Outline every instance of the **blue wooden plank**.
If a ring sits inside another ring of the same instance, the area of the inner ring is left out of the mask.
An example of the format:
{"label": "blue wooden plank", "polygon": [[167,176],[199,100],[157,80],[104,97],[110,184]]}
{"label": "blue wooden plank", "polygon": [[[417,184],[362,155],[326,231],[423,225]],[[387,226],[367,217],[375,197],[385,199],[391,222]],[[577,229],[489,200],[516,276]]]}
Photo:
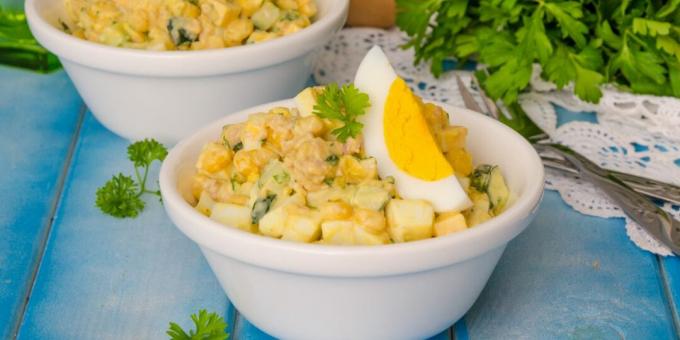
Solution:
{"label": "blue wooden plank", "polygon": [[662,269],[663,278],[665,282],[668,295],[669,303],[674,320],[676,335],[680,340],[680,257],[666,257],[660,259],[660,265]]}
{"label": "blue wooden plank", "polygon": [[0,67],[0,189],[0,262],[0,338],[10,337],[18,324],[49,228],[50,216],[56,203],[56,194],[60,186],[60,178],[65,170],[64,164],[75,132],[82,103],[71,83],[63,72],[41,75],[17,69]]}
{"label": "blue wooden plank", "polygon": [[223,313],[228,310],[228,300],[197,247],[174,227],[165,214],[157,199],[151,198],[146,201],[147,209],[135,219],[117,219],[102,214],[94,205],[95,190],[117,172],[132,173],[132,166],[126,158],[126,147],[128,142],[106,131],[89,113],[84,122],[62,198],[19,335],[20,339],[155,339],[164,338],[169,321],[175,321],[186,327],[192,324],[188,316],[202,308]]}
{"label": "blue wooden plank", "polygon": [[604,219],[584,216],[566,207],[557,193],[549,190],[533,224],[509,245],[480,298],[465,318],[470,338],[487,339],[523,338],[528,339],[550,338],[653,339],[674,339],[673,321],[667,306],[656,257],[638,248],[628,240],[622,219]]}
{"label": "blue wooden plank", "polygon": [[453,327],[452,331],[453,335],[452,339],[459,340],[469,340],[469,335],[467,329],[466,323],[465,322],[465,318],[463,318],[458,321],[457,321]]}
{"label": "blue wooden plank", "polygon": [[[274,338],[260,330],[241,315],[237,316],[236,328],[236,332],[234,335],[234,339],[241,340],[274,340]],[[451,331],[447,330],[427,340],[450,340],[450,332]],[[349,324],[348,327],[352,327]]]}

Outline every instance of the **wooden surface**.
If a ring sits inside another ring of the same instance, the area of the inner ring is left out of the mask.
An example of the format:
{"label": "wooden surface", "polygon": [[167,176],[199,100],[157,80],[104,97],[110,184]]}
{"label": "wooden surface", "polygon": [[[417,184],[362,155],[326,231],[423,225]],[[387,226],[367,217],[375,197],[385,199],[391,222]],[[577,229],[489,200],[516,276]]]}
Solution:
{"label": "wooden surface", "polygon": [[[271,339],[238,314],[228,301],[197,247],[172,225],[157,200],[147,199],[147,209],[136,219],[119,220],[101,214],[94,206],[94,193],[114,172],[132,173],[132,166],[126,159],[127,142],[107,131],[90,114],[83,111],[79,97],[63,73],[44,76],[0,67],[0,162],[3,203],[0,207],[0,337],[27,339],[163,339],[169,320],[189,327],[189,315],[202,307],[226,315],[233,339]],[[537,218],[531,226],[510,244],[480,298],[467,315],[449,330],[435,337],[439,339],[539,339],[552,338],[575,339],[678,339],[678,306],[680,302],[680,260],[673,258],[664,259],[639,250],[627,238],[622,220],[593,218],[581,215],[567,207],[556,193],[547,191]],[[569,114],[562,111],[560,121],[570,121]]]}

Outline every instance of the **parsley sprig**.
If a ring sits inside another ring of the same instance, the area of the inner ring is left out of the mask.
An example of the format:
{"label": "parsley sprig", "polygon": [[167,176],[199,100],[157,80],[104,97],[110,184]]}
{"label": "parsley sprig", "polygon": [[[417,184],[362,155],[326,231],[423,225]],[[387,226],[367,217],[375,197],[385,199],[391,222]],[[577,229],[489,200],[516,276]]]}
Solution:
{"label": "parsley sprig", "polygon": [[196,328],[189,331],[188,333],[184,330],[176,323],[170,322],[169,328],[166,333],[170,338],[172,340],[226,340],[229,335],[226,331],[227,325],[224,319],[216,313],[208,313],[205,309],[201,309],[198,314],[192,314],[191,318]]}
{"label": "parsley sprig", "polygon": [[136,180],[129,176],[119,173],[113,177],[97,190],[96,195],[96,205],[102,212],[118,218],[135,217],[143,210],[145,206],[144,201],[140,198],[144,194],[151,194],[160,197],[160,190],[149,190],[146,185],[151,165],[154,161],[163,161],[167,155],[167,149],[161,144],[155,140],[151,139],[146,139],[129,145],[127,151],[129,160],[134,163],[135,175]]}
{"label": "parsley sprig", "polygon": [[339,120],[344,124],[330,132],[337,137],[339,141],[344,142],[350,137],[356,137],[362,130],[363,124],[357,121],[357,117],[364,114],[366,109],[370,106],[370,101],[368,95],[360,91],[352,84],[346,84],[341,87],[334,83],[327,85],[317,98],[317,102],[313,109],[313,113],[322,118]]}
{"label": "parsley sprig", "polygon": [[507,105],[517,102],[518,94],[528,86],[532,73],[532,64],[537,63],[542,66],[542,77],[561,88],[573,82],[576,96],[588,102],[597,102],[602,95],[600,84],[612,83],[635,93],[680,96],[680,1],[616,0],[540,0],[532,1],[498,0],[464,1],[454,0],[397,0],[398,11],[397,25],[411,37],[407,46],[415,49],[417,62],[432,61],[431,71],[437,76],[443,72],[443,61],[452,56],[461,61],[471,59],[484,64],[490,75],[482,85],[493,99],[503,99]]}

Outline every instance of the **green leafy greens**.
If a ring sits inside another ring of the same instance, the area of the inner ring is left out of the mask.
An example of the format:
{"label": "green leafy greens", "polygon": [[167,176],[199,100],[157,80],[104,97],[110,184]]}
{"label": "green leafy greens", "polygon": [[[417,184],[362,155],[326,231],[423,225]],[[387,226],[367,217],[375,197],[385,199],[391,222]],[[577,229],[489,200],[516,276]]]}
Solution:
{"label": "green leafy greens", "polygon": [[542,66],[542,77],[552,82],[560,89],[570,83],[574,83],[574,91],[579,98],[589,102],[598,102],[601,96],[600,84],[613,83],[624,89],[637,93],[680,97],[680,0],[661,1],[633,0],[584,0],[572,1],[550,0],[482,0],[478,1],[456,0],[398,0],[397,25],[409,35],[410,39],[406,46],[414,48],[417,62],[431,61],[431,71],[438,77],[443,71],[443,60],[455,56],[459,61],[474,60],[485,65],[489,73],[482,85],[493,99],[501,99],[508,105],[516,102],[518,94],[528,86],[532,73],[532,64],[537,63]]}
{"label": "green leafy greens", "polygon": [[361,131],[363,124],[357,121],[357,117],[364,114],[366,109],[370,106],[370,101],[368,95],[360,91],[352,84],[346,84],[341,87],[334,83],[325,86],[324,91],[318,95],[316,104],[313,108],[313,113],[321,118],[340,120],[344,125],[331,131],[341,142],[345,142],[349,137],[356,137]]}
{"label": "green leafy greens", "polygon": [[[96,205],[102,212],[118,218],[135,217],[143,210],[145,205],[141,198],[143,194],[151,194],[160,197],[160,190],[152,191],[147,189],[146,184],[151,164],[155,161],[163,161],[167,155],[167,149],[160,143],[152,139],[146,139],[129,145],[127,151],[129,160],[134,164],[136,180],[129,176],[120,173],[114,176],[96,191]],[[143,168],[143,173],[139,171]]]}
{"label": "green leafy greens", "polygon": [[189,331],[188,333],[177,324],[171,321],[167,333],[171,340],[226,340],[229,335],[226,331],[227,324],[223,318],[216,313],[208,313],[205,309],[201,309],[198,314],[192,314],[191,318],[196,328]]}

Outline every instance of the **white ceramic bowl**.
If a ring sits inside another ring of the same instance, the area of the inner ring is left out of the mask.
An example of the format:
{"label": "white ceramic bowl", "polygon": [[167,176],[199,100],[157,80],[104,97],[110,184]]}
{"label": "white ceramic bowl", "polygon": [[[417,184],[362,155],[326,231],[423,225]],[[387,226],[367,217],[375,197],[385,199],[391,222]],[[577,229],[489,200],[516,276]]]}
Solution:
{"label": "white ceramic bowl", "polygon": [[153,137],[165,143],[172,144],[204,125],[223,116],[225,112],[232,112],[257,104],[292,97],[304,86],[311,73],[313,51],[326,43],[345,23],[349,0],[317,0],[319,11],[313,24],[297,33],[262,43],[221,49],[196,51],[151,51],[112,47],[76,38],[60,30],[59,20],[65,20],[63,0],[26,0],[25,7],[28,23],[36,39],[46,48],[57,55],[86,104],[101,123],[115,133],[132,140]]}
{"label": "white ceramic bowl", "polygon": [[521,136],[502,124],[475,112],[440,104],[451,114],[452,121],[469,128],[467,145],[477,163],[500,164],[510,190],[517,196],[516,201],[501,215],[470,229],[443,237],[407,243],[378,246],[348,247],[295,243],[252,234],[219,224],[197,212],[183,199],[189,195],[188,185],[198,154],[205,143],[218,139],[223,125],[245,120],[248,114],[277,106],[295,107],[292,99],[263,105],[233,114],[211,124],[175,146],[164,161],[160,174],[160,186],[166,211],[180,230],[197,243],[232,303],[253,324],[275,337],[289,339],[406,339],[427,338],[447,328],[464,315],[479,295],[509,241],[519,234],[531,221],[542,197],[544,176],[542,163],[534,150]]}

